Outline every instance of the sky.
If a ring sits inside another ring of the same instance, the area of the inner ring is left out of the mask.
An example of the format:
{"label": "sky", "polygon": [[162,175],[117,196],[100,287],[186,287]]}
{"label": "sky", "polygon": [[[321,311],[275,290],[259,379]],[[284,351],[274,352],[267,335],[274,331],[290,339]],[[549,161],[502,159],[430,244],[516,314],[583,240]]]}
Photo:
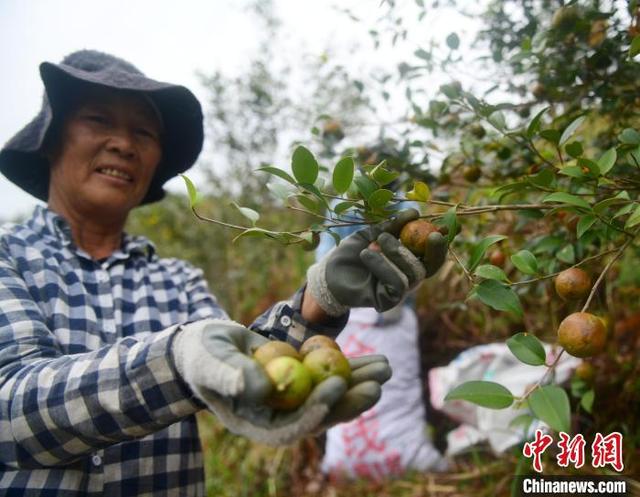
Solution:
{"label": "sky", "polygon": [[[0,58],[4,74],[0,81],[0,143],[4,144],[37,114],[40,108],[43,89],[37,67],[42,61],[58,62],[69,53],[82,48],[101,50],[127,59],[153,79],[185,85],[204,103],[207,96],[197,76],[198,72],[211,73],[217,69],[230,76],[241,72],[245,61],[258,49],[255,19],[246,11],[246,2],[238,0],[112,0],[105,2],[82,0],[1,0],[0,5],[0,44],[3,48]],[[348,58],[352,46],[372,47],[368,30],[383,11],[378,0],[341,0],[338,8],[333,0],[314,1],[275,0],[277,15],[283,20],[282,28],[290,42],[290,49],[300,51],[300,56],[320,56],[328,45],[344,46]],[[29,213],[38,202],[0,175],[0,219],[9,219]],[[395,55],[392,49],[374,54],[371,47],[369,53],[358,53],[359,57],[389,58],[391,64]],[[367,21],[355,24],[342,11],[346,7]],[[445,36],[452,27],[445,22],[439,22],[432,28]],[[183,190],[184,186],[175,179],[168,185],[170,189]]]}

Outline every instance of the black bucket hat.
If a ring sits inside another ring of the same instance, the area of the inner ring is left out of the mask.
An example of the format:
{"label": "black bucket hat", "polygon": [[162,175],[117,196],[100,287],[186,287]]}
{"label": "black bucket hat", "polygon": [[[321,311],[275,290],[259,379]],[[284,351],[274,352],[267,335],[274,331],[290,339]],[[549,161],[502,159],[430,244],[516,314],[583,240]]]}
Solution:
{"label": "black bucket hat", "polygon": [[120,90],[139,92],[149,98],[159,112],[163,123],[162,158],[142,204],[158,201],[164,197],[165,193],[162,187],[167,180],[188,169],[194,164],[202,148],[203,140],[203,117],[201,107],[196,97],[185,87],[156,81],[148,78],[133,65],[124,60],[108,54],[91,50],[80,50],[69,55],[59,64],[44,62],[39,67],[45,91],[41,110],[36,117],[12,138],[8,142],[0,152],[0,171],[11,181],[40,200],[47,201],[49,186],[49,163],[42,152],[43,145],[52,128],[52,123],[60,123],[69,102],[82,86],[95,85]]}

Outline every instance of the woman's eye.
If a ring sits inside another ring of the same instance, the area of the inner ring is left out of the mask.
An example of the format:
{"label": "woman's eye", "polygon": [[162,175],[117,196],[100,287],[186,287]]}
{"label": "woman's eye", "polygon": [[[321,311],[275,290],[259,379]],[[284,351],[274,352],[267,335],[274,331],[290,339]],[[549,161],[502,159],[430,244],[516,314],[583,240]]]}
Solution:
{"label": "woman's eye", "polygon": [[108,120],[104,115],[98,114],[88,114],[85,116],[87,120],[97,123],[101,124],[105,124],[109,121]]}

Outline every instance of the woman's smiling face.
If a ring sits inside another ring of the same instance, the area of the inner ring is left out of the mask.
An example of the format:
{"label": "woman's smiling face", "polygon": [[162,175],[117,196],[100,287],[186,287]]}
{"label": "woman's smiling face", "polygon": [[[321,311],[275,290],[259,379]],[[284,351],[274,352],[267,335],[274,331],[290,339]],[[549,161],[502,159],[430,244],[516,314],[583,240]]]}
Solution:
{"label": "woman's smiling face", "polygon": [[139,204],[145,196],[162,156],[161,133],[162,129],[160,119],[151,103],[139,94],[96,87],[85,94],[64,118],[58,140],[49,156],[51,161],[49,200],[51,206],[65,205],[65,210],[72,209],[76,215],[85,216],[99,215],[122,217]]}

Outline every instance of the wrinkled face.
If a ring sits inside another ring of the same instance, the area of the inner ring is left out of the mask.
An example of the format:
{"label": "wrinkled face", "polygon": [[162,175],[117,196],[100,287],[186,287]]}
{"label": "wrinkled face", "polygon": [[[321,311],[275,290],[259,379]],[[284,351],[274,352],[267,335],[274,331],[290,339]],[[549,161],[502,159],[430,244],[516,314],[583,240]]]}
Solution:
{"label": "wrinkled face", "polygon": [[141,202],[145,196],[162,155],[161,140],[161,124],[150,103],[137,94],[102,88],[96,88],[81,97],[80,101],[69,111],[62,125],[58,140],[50,154],[51,166],[49,196],[49,204],[85,216],[99,215],[122,217]]}

